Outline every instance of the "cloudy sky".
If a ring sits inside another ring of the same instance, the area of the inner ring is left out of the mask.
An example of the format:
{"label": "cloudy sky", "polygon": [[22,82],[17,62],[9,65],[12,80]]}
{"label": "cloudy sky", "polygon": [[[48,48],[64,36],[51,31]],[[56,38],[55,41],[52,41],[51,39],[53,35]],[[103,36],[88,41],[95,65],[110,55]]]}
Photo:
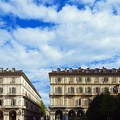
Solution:
{"label": "cloudy sky", "polygon": [[14,68],[23,70],[33,84],[40,94],[46,106],[50,105],[49,104],[49,93],[50,85],[49,81],[48,72],[55,70],[59,67],[63,69],[72,67],[73,68],[83,67],[84,68],[90,67],[93,68],[98,67],[102,68],[103,66],[109,68],[116,68],[120,67],[120,0],[0,0],[0,63],[1,63],[0,67],[5,68]]}

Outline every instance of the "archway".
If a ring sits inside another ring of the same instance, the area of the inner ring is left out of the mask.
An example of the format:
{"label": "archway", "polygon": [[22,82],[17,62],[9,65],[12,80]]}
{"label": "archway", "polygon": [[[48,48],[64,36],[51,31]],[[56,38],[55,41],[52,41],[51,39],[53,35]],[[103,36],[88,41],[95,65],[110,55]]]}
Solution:
{"label": "archway", "polygon": [[63,114],[61,110],[57,110],[55,113],[55,120],[63,120]]}
{"label": "archway", "polygon": [[82,120],[84,116],[84,114],[82,110],[78,110],[77,113],[77,120]]}
{"label": "archway", "polygon": [[3,120],[3,113],[4,112],[0,111],[0,120]]}
{"label": "archway", "polygon": [[75,120],[75,111],[74,110],[70,110],[68,113],[68,120]]}
{"label": "archway", "polygon": [[9,114],[9,120],[16,120],[16,112],[14,111],[10,111]]}

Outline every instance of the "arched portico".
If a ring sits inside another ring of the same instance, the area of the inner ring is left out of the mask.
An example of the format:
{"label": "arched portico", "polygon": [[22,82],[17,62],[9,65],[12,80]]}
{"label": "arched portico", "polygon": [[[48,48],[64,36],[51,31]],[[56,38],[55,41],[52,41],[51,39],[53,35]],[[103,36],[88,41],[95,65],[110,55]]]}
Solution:
{"label": "arched portico", "polygon": [[61,110],[57,110],[55,113],[55,120],[63,120],[63,112]]}
{"label": "arched portico", "polygon": [[70,110],[68,113],[68,120],[75,120],[75,111],[74,110]]}
{"label": "arched portico", "polygon": [[3,113],[0,109],[0,120],[3,120]]}
{"label": "arched portico", "polygon": [[9,120],[16,120],[16,111],[10,111],[9,114]]}
{"label": "arched portico", "polygon": [[84,114],[82,110],[78,110],[77,113],[77,120],[82,120],[84,116]]}

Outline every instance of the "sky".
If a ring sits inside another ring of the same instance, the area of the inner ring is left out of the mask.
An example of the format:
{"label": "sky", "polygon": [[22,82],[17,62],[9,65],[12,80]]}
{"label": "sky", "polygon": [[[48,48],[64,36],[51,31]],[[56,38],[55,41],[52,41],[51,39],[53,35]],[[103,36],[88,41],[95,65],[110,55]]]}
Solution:
{"label": "sky", "polygon": [[15,68],[24,72],[30,80],[37,90],[41,96],[44,103],[47,107],[50,105],[49,95],[50,91],[50,82],[49,78],[48,73],[59,68],[63,69],[76,68],[80,67],[85,68],[89,67],[92,68],[102,68],[103,66],[107,68],[120,68],[120,0],[0,0],[0,63],[1,63],[0,67],[5,69],[8,68]]}

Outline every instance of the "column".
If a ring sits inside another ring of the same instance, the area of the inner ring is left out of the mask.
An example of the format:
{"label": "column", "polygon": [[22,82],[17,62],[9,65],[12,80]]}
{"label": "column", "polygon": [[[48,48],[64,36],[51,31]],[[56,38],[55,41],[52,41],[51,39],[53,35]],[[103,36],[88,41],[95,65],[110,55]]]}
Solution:
{"label": "column", "polygon": [[9,112],[4,112],[3,115],[3,120],[9,120]]}

